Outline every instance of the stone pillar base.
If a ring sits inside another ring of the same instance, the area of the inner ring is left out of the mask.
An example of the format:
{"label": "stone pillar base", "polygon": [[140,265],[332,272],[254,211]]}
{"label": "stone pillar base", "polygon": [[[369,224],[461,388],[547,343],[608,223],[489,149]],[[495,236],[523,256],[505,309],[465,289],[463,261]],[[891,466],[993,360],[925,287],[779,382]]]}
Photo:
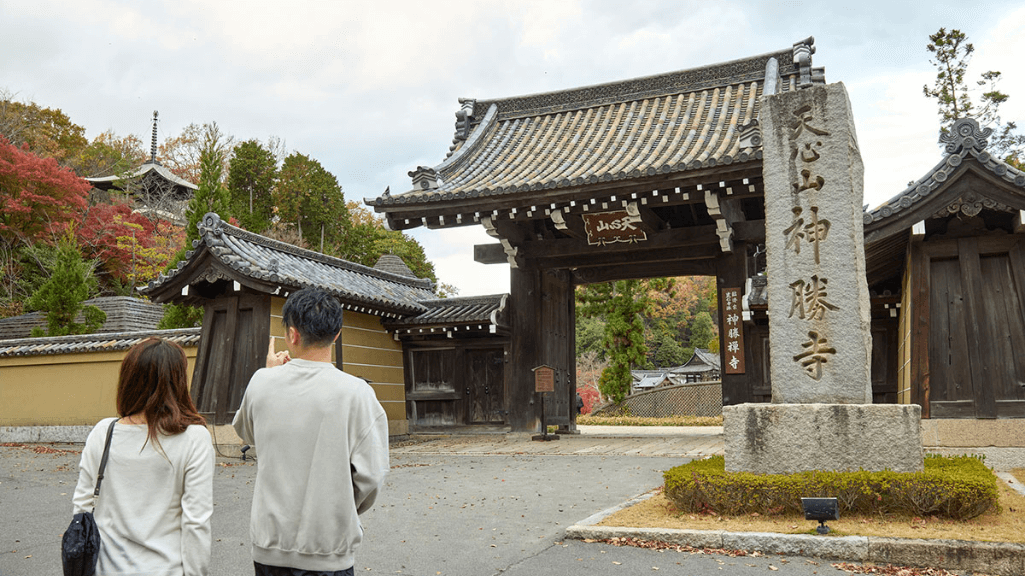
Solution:
{"label": "stone pillar base", "polygon": [[777,474],[818,470],[859,470],[879,471],[886,469],[901,472],[914,472],[923,470],[923,452],[920,427],[921,409],[919,405],[869,404],[744,404],[723,407],[726,470],[770,474]]}

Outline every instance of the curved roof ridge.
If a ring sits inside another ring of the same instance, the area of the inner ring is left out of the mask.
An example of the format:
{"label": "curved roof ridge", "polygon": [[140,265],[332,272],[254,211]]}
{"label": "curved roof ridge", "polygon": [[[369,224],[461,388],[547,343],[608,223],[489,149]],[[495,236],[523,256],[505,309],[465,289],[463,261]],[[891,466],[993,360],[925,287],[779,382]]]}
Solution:
{"label": "curved roof ridge", "polygon": [[655,96],[661,96],[733,84],[750,79],[764,80],[766,65],[769,59],[776,58],[781,69],[794,63],[792,46],[784,49],[723,62],[669,72],[560,90],[486,100],[477,100],[474,109],[474,116],[482,114],[493,103],[499,107],[500,119],[507,119],[511,117],[544,114],[574,107],[585,108]]}
{"label": "curved roof ridge", "polygon": [[993,129],[987,128],[983,129],[974,118],[964,118],[956,121],[948,133],[941,135],[940,143],[946,143],[944,156],[933,168],[920,178],[914,181],[903,191],[871,210],[865,210],[863,217],[864,225],[881,226],[879,223],[917,205],[925,200],[945,182],[965,166],[965,160],[972,158],[982,167],[1009,184],[1025,190],[1025,173],[994,157],[986,148]]}
{"label": "curved roof ridge", "polygon": [[424,300],[419,303],[426,307],[439,307],[460,305],[490,304],[502,299],[507,294],[492,294],[490,295],[483,295],[460,297],[439,298],[428,300]]}
{"label": "curved roof ridge", "polygon": [[215,237],[225,233],[232,237],[239,238],[254,244],[310,260],[389,281],[427,290],[433,290],[433,282],[429,279],[410,277],[356,263],[327,255],[280,241],[247,231],[223,221],[217,214],[212,212],[205,215],[199,225],[201,237],[211,233]]}

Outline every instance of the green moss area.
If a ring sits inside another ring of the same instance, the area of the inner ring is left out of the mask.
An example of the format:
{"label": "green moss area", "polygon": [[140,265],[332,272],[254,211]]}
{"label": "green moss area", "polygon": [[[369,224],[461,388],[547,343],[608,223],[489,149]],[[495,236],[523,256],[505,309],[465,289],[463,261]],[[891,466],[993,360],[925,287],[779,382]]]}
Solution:
{"label": "green moss area", "polygon": [[958,520],[975,518],[999,507],[997,477],[977,458],[969,456],[948,457],[927,455],[923,472],[912,473],[855,471],[851,472],[829,472],[821,471],[774,475],[725,471],[724,457],[717,456],[675,467],[664,473],[664,495],[682,513],[712,513],[722,516],[759,514],[764,516],[801,514],[801,497],[837,497],[840,515],[899,515],[913,517],[933,517]]}

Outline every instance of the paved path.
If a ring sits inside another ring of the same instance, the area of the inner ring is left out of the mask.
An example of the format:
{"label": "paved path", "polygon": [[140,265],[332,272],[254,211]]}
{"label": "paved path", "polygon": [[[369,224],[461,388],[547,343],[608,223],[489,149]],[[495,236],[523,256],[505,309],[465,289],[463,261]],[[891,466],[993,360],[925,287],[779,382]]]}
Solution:
{"label": "paved path", "polygon": [[[542,573],[575,576],[614,576],[649,573],[695,576],[750,575],[774,572],[786,576],[843,575],[826,561],[795,556],[736,557],[627,548],[564,539],[566,528],[661,485],[663,471],[692,458],[722,452],[721,427],[662,429],[581,427],[581,433],[549,442],[533,442],[528,435],[422,436],[394,444],[391,453],[392,469],[385,488],[373,509],[362,517],[366,538],[357,556],[356,573],[462,576],[534,576]],[[69,520],[81,446],[22,446],[0,447],[0,506],[5,518],[0,524],[0,576],[30,576],[60,573],[59,538]],[[211,575],[238,576],[252,574],[249,552],[249,516],[256,465],[219,457],[214,480],[213,555]]]}
{"label": "paved path", "polygon": [[653,427],[579,426],[580,434],[558,436],[558,441],[533,441],[530,434],[482,435],[413,435],[410,441],[399,443],[391,449],[393,454],[478,454],[511,455],[515,454],[538,455],[609,455],[699,458],[723,453],[722,427]]}

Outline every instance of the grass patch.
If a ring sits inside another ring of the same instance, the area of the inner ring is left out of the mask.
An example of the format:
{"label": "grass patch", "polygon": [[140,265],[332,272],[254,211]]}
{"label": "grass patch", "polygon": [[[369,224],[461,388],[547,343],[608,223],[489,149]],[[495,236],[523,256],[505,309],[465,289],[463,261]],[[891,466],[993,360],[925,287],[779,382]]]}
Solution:
{"label": "grass patch", "polygon": [[1025,485],[1025,468],[1017,468],[1011,470],[1010,473],[1023,485]]}
{"label": "grass patch", "polygon": [[[981,541],[1025,543],[1025,498],[1010,488],[1003,482],[998,482],[998,507],[970,520],[955,520],[929,516],[923,517],[895,514],[841,514],[841,520],[828,522],[832,536],[866,536],[908,538],[972,540]],[[730,516],[681,512],[660,492],[651,498],[607,517],[599,525],[608,526],[730,531],[735,532],[769,532],[791,534],[814,534],[817,522],[804,520],[803,514],[795,513],[773,516],[754,514]]]}
{"label": "grass patch", "polygon": [[678,416],[659,418],[653,418],[630,416],[606,416],[578,415],[577,420],[577,425],[624,426],[723,426],[723,416],[708,417],[690,416]]}

